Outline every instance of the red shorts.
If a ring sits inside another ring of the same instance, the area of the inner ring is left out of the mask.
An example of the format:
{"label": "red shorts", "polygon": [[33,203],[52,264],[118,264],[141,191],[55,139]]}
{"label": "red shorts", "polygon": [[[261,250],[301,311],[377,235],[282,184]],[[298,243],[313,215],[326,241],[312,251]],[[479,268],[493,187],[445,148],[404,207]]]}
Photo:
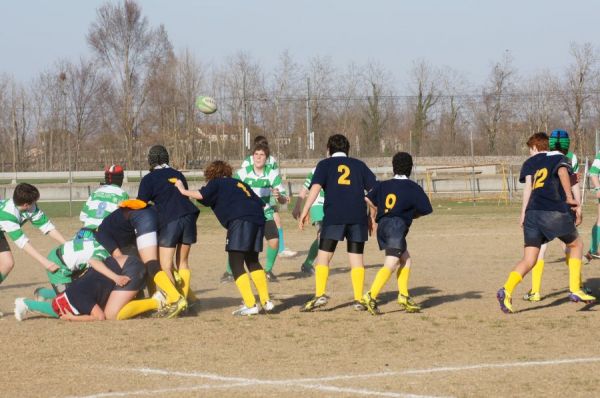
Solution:
{"label": "red shorts", "polygon": [[80,314],[70,303],[66,295],[67,294],[63,292],[53,299],[52,303],[52,307],[55,313],[61,316],[70,313],[76,315]]}

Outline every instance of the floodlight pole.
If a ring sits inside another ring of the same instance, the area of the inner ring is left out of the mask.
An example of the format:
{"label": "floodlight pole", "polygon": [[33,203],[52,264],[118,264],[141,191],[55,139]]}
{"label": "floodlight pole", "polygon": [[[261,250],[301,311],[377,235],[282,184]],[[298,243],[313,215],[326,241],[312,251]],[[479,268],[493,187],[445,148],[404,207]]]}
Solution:
{"label": "floodlight pole", "polygon": [[65,72],[61,72],[59,77],[63,99],[63,125],[64,131],[67,135],[68,161],[68,169],[69,199],[69,216],[72,217],[72,181],[73,183],[72,175],[71,152],[71,136],[68,130],[67,123],[67,96],[65,88],[65,82],[67,77]]}
{"label": "floodlight pole", "polygon": [[475,187],[475,183],[474,162],[474,152],[473,135],[473,131],[471,127],[470,132],[470,141],[471,163],[471,181],[472,199],[473,205],[474,207],[476,202]]}

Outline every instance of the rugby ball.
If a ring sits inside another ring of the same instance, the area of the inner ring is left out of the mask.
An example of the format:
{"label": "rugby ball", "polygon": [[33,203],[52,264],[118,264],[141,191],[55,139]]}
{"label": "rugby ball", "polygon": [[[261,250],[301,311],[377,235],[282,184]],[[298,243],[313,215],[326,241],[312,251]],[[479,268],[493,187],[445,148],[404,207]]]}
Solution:
{"label": "rugby ball", "polygon": [[216,102],[212,97],[204,96],[198,96],[196,100],[196,106],[202,113],[207,114],[211,114],[215,112],[216,112],[217,108]]}

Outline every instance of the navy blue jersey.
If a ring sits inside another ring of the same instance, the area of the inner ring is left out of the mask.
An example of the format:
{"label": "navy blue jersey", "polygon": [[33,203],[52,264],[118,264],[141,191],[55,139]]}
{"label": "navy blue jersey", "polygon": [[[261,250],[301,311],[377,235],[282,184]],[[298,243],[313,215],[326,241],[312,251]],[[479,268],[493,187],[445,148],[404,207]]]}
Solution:
{"label": "navy blue jersey", "polygon": [[[113,281],[92,268],[89,268],[82,276],[71,283],[67,288],[65,293],[71,305],[77,309],[81,315],[89,315],[96,304],[104,308],[110,294],[115,286]],[[116,261],[105,261],[105,265],[115,273],[121,274],[121,269]]]}
{"label": "navy blue jersey", "polygon": [[323,225],[356,224],[367,224],[367,215],[365,199],[365,191],[370,191],[376,183],[376,177],[366,164],[360,160],[344,156],[333,156],[318,162],[310,185],[319,184],[325,192]]}
{"label": "navy blue jersey", "polygon": [[378,183],[367,195],[373,204],[377,206],[377,212],[376,221],[378,222],[383,217],[400,217],[404,222],[409,227],[415,217],[427,215],[433,212],[429,199],[421,187],[416,183],[406,178],[393,177],[395,178]]}
{"label": "navy blue jersey", "polygon": [[95,235],[98,242],[111,254],[117,248],[122,249],[127,247],[136,245],[136,238],[147,233],[157,232],[158,228],[158,216],[153,206],[142,209],[134,210],[124,208],[120,208],[115,211],[105,218],[99,226]]}
{"label": "navy blue jersey", "polygon": [[532,175],[532,191],[527,210],[537,210],[567,212],[571,209],[565,202],[566,196],[559,179],[558,174],[559,168],[564,167],[571,173],[570,161],[560,152],[554,151],[536,154],[525,161],[521,169],[519,181],[524,182],[527,175]]}
{"label": "navy blue jersey", "polygon": [[230,221],[238,219],[248,221],[260,225],[265,225],[265,218],[263,209],[264,203],[253,191],[251,187],[245,183],[236,179],[228,177],[212,179],[204,186],[200,190],[202,198],[199,202],[204,205],[211,207],[220,223],[227,229]]}
{"label": "navy blue jersey", "polygon": [[188,188],[187,182],[183,174],[177,170],[170,167],[155,169],[143,177],[140,183],[137,198],[146,202],[152,202],[158,212],[159,220],[159,228],[185,215],[199,212],[198,208],[186,197],[180,193],[173,183],[169,182],[172,177],[182,181],[186,189]]}

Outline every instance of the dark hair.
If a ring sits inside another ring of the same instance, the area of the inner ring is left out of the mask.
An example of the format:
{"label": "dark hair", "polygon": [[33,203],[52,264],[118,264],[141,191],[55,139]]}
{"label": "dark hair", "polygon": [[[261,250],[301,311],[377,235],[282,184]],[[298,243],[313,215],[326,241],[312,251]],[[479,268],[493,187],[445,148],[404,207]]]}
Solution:
{"label": "dark hair", "polygon": [[344,135],[340,134],[334,134],[328,138],[327,146],[330,156],[337,152],[342,152],[348,155],[350,147],[350,144],[348,140]]}
{"label": "dark hair", "polygon": [[252,151],[253,154],[258,151],[263,151],[268,159],[269,155],[270,157],[270,150],[268,145],[264,143],[258,143],[254,145],[253,152]]}
{"label": "dark hair", "polygon": [[393,167],[393,171],[395,175],[404,175],[408,177],[410,176],[412,170],[413,164],[412,156],[406,152],[398,152],[393,156],[392,163]]}
{"label": "dark hair", "polygon": [[253,142],[255,146],[256,145],[260,143],[262,143],[268,146],[269,145],[268,142],[267,138],[264,136],[260,135],[255,137]]}
{"label": "dark hair", "polygon": [[38,201],[40,197],[40,193],[36,187],[30,184],[26,183],[19,183],[15,188],[13,195],[13,201],[17,206],[21,206],[27,204],[32,204]]}
{"label": "dark hair", "polygon": [[527,144],[528,148],[533,148],[534,146],[536,147],[538,151],[547,151],[549,148],[549,139],[548,135],[544,132],[539,132],[534,134],[528,139]]}
{"label": "dark hair", "polygon": [[226,162],[221,160],[217,160],[212,162],[205,168],[204,172],[204,176],[207,181],[222,177],[232,177],[232,167]]}
{"label": "dark hair", "polygon": [[152,172],[152,170],[156,166],[169,163],[169,155],[167,150],[164,146],[160,145],[155,145],[150,148],[148,155],[148,162]]}

